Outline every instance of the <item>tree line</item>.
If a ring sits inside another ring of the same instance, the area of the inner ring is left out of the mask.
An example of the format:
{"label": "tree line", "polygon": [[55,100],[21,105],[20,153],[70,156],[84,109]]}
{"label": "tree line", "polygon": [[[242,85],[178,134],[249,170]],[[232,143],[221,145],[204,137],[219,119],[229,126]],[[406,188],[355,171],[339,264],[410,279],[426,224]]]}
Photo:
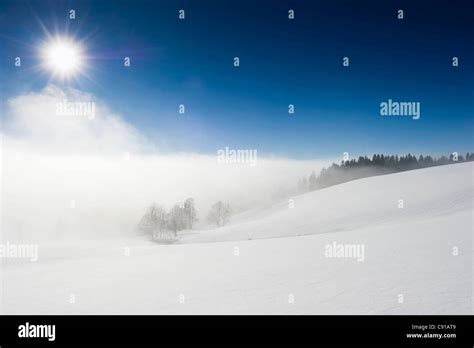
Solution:
{"label": "tree line", "polygon": [[474,161],[474,153],[468,153],[464,156],[453,153],[449,157],[443,156],[436,158],[421,155],[418,157],[410,154],[405,156],[391,155],[375,154],[370,158],[366,156],[343,161],[339,164],[334,163],[328,168],[323,168],[318,177],[314,171],[310,174],[308,178],[305,177],[299,180],[297,187],[299,192],[313,191],[338,184],[353,180],[376,175],[388,174],[410,170],[469,161]]}
{"label": "tree line", "polygon": [[[195,208],[195,202],[193,198],[188,198],[183,203],[174,205],[168,212],[163,206],[153,203],[147,208],[138,225],[138,229],[144,234],[149,236],[152,241],[157,240],[172,240],[176,238],[179,231],[193,229],[194,225],[198,220],[197,216],[197,212]],[[208,222],[219,227],[228,223],[232,212],[230,205],[221,201],[219,201],[212,205],[207,217]]]}

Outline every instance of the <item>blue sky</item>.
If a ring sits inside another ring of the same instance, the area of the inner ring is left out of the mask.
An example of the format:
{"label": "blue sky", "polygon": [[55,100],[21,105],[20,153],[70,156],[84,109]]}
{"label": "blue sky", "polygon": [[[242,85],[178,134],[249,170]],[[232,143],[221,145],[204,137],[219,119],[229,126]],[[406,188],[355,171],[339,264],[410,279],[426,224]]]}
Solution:
{"label": "blue sky", "polygon": [[[456,151],[462,153],[473,150],[474,73],[472,40],[473,36],[474,6],[470,1],[344,1],[258,1],[258,7],[255,1],[23,1],[4,0],[0,3],[2,96],[4,100],[21,93],[39,90],[48,83],[49,75],[30,68],[38,64],[37,45],[44,37],[40,23],[50,32],[69,33],[84,41],[87,50],[90,79],[82,78],[72,83],[74,87],[93,93],[167,152],[178,151],[212,153],[223,147],[257,149],[260,155],[279,155],[302,159],[337,156],[346,151],[352,154],[395,153],[415,153],[446,154]],[[415,121],[408,117],[380,117],[379,102],[391,100],[421,102],[421,118]],[[23,68],[14,68],[13,58],[22,56]],[[67,16],[70,8],[76,10],[76,20],[70,21]],[[180,21],[177,17],[180,8],[186,10],[186,20]],[[123,68],[124,56],[131,57],[132,67]],[[288,21],[287,9],[295,9],[295,20]],[[287,113],[288,104],[294,104],[297,112],[291,116]],[[455,68],[450,64],[453,56],[459,57],[460,66]],[[177,114],[180,103],[186,105],[186,115]],[[342,67],[343,56],[350,57],[350,67]],[[232,58],[240,57],[241,67],[234,68]],[[396,19],[398,9],[404,9],[405,19]]]}

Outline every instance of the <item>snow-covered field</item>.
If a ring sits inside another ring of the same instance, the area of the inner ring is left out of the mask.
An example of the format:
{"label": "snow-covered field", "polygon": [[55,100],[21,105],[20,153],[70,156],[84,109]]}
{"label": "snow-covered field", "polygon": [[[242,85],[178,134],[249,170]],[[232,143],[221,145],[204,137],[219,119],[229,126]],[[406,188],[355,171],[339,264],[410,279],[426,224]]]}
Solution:
{"label": "snow-covered field", "polygon": [[[38,262],[3,259],[2,271],[2,314],[408,314],[472,314],[473,285],[473,163],[463,163],[358,180],[302,195],[276,205],[235,216],[230,225],[219,229],[183,232],[175,245],[158,245],[142,239],[86,241],[40,244]],[[335,242],[339,245],[355,244],[364,246],[363,259],[325,257],[326,246]],[[404,208],[399,208],[401,198]]]}

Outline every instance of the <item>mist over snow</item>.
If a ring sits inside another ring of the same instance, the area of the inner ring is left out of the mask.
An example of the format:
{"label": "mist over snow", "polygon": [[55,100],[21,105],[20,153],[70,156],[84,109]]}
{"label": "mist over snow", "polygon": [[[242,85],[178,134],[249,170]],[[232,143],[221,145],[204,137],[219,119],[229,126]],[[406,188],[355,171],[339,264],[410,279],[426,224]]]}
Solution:
{"label": "mist over snow", "polygon": [[[258,165],[253,167],[246,164],[218,164],[216,153],[207,155],[191,153],[163,154],[155,147],[153,139],[148,139],[113,111],[113,107],[107,105],[93,95],[74,89],[62,89],[54,85],[48,85],[41,92],[19,95],[6,101],[2,119],[1,148],[2,164],[2,239],[11,241],[72,238],[96,238],[131,235],[136,233],[136,225],[147,206],[153,202],[161,204],[167,209],[190,196],[195,199],[201,225],[211,204],[218,200],[224,200],[230,203],[236,211],[241,211],[270,203],[277,191],[295,188],[298,179],[314,170],[318,171],[333,161],[303,161],[272,157],[265,158],[258,156]],[[95,107],[93,117],[82,115],[66,115],[58,113],[58,104],[72,101],[93,102]]]}

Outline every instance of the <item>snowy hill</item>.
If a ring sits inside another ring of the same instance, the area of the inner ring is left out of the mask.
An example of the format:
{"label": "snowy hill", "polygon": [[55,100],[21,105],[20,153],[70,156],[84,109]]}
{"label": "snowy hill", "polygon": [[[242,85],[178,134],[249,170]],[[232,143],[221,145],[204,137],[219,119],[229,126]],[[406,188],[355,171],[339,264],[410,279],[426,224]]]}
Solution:
{"label": "snowy hill", "polygon": [[[472,314],[472,299],[473,163],[463,163],[362,179],[294,197],[294,209],[286,201],[271,207],[235,216],[231,224],[223,228],[182,234],[178,245],[159,245],[140,240],[79,242],[67,245],[41,244],[39,262],[7,262],[3,267],[2,312],[6,314],[34,313],[145,314],[397,314]],[[363,258],[342,254],[337,257],[329,257],[326,250],[334,245],[363,245]],[[71,303],[72,294],[76,302]]]}
{"label": "snowy hill", "polygon": [[[472,162],[457,165],[423,169],[361,179],[312,192],[292,198],[294,208],[290,208],[291,202],[286,201],[264,210],[242,214],[233,218],[233,224],[214,230],[185,234],[180,242],[184,243],[255,239],[296,236],[351,231],[363,228],[396,224],[411,224],[412,222],[441,215],[472,210]],[[398,208],[400,198],[403,202],[403,208]]]}

